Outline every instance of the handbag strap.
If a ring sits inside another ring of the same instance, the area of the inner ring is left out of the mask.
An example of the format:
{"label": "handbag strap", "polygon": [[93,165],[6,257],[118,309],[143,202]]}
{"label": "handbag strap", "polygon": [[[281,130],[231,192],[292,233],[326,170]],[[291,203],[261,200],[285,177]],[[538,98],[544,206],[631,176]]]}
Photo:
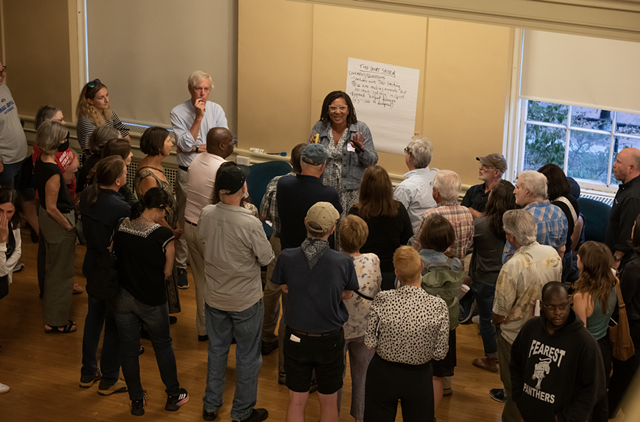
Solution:
{"label": "handbag strap", "polygon": [[618,307],[619,309],[623,309],[625,308],[625,304],[623,299],[621,291],[619,279],[618,281],[617,279],[616,288],[618,303]]}

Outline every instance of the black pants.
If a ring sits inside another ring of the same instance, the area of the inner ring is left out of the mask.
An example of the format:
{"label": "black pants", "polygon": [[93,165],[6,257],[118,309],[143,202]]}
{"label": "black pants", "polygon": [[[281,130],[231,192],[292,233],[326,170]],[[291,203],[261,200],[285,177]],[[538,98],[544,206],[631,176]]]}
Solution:
{"label": "black pants", "polygon": [[[598,341],[601,352],[603,358],[605,374],[606,385],[609,386],[610,376],[612,365],[612,351],[608,333]],[[607,422],[609,418],[608,403],[608,396],[606,393],[595,405],[592,411],[592,417],[590,418],[590,422]]]}
{"label": "black pants", "polygon": [[624,396],[638,371],[640,367],[640,320],[629,320],[630,332],[635,348],[635,355],[630,358],[626,361],[621,361],[613,358],[613,373],[609,387],[608,397],[609,405],[609,416],[615,417],[619,409]]}
{"label": "black pants", "polygon": [[364,422],[395,422],[398,401],[401,400],[403,422],[429,422],[434,420],[434,399],[432,379],[433,375],[431,362],[421,365],[411,365],[386,361],[376,353],[368,367],[365,390],[365,403]]}

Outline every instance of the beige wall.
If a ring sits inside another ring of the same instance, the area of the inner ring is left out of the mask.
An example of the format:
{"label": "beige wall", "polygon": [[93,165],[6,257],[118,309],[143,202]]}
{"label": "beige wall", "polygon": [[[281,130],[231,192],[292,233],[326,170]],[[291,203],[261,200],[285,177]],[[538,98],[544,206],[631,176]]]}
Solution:
{"label": "beige wall", "polygon": [[[456,170],[467,185],[476,183],[477,166],[475,156],[502,151],[504,126],[510,78],[512,32],[507,28],[487,25],[447,21],[422,17],[298,3],[281,0],[244,0],[240,3],[239,52],[239,136],[241,148],[258,147],[270,152],[289,151],[296,143],[307,141],[312,124],[318,119],[323,98],[330,90],[345,89],[348,56],[352,57],[420,69],[420,80],[415,129],[432,139],[435,151],[432,166]],[[403,155],[382,152],[379,163],[394,175],[407,172]]]}
{"label": "beige wall", "polygon": [[[56,105],[62,109],[65,116],[69,118],[72,114],[72,104],[75,99],[72,95],[71,79],[72,75],[70,43],[70,12],[68,0],[49,0],[45,1],[29,0],[3,0],[6,66],[8,66],[7,83],[11,90],[20,114],[33,116],[41,105],[49,103]],[[75,56],[77,61],[77,50]],[[77,75],[77,65],[75,71]]]}

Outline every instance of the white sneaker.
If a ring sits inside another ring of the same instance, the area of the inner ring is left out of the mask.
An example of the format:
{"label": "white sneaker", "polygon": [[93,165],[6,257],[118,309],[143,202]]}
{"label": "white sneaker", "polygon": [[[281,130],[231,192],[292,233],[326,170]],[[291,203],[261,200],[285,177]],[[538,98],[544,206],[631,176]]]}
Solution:
{"label": "white sneaker", "polygon": [[472,317],[472,322],[478,324],[479,324],[479,315],[476,315]]}
{"label": "white sneaker", "polygon": [[9,386],[4,384],[0,383],[0,394],[6,393],[9,392],[10,388]]}

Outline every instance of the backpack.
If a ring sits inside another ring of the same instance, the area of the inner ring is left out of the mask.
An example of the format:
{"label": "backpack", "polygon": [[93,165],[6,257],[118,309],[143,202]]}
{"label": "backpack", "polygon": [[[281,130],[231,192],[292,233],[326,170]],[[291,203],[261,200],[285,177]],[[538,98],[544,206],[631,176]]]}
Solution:
{"label": "backpack", "polygon": [[425,291],[431,295],[441,298],[446,302],[449,310],[449,324],[450,330],[456,329],[458,325],[460,288],[467,274],[464,271],[451,269],[452,258],[448,258],[445,263],[437,264],[429,264],[425,267],[426,273],[423,274],[421,286]]}

